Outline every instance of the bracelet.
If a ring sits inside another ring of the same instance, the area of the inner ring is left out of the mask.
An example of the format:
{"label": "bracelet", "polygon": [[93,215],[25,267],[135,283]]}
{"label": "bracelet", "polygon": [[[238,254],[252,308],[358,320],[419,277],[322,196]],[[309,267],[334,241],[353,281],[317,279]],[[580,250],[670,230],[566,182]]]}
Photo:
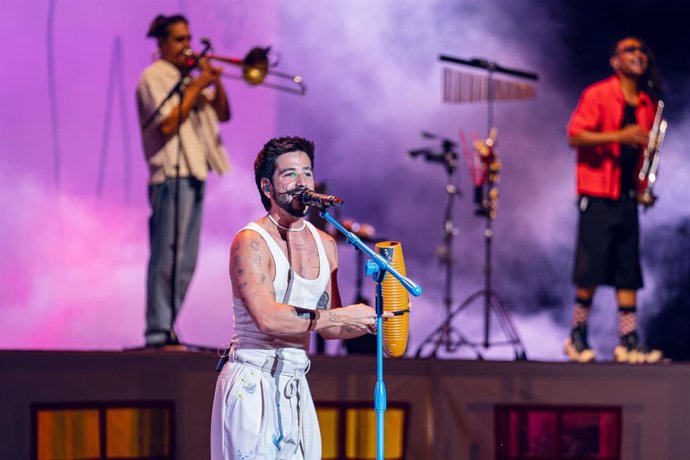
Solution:
{"label": "bracelet", "polygon": [[309,325],[307,331],[312,331],[316,328],[317,322],[320,318],[320,312],[317,310],[313,310],[313,312],[310,312],[310,320]]}

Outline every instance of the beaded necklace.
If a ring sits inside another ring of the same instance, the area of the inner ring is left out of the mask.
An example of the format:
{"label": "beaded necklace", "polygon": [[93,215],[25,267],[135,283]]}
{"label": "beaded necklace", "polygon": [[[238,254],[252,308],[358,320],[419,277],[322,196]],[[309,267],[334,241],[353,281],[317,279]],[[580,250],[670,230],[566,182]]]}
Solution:
{"label": "beaded necklace", "polygon": [[306,225],[306,221],[304,219],[302,222],[302,226],[299,228],[292,228],[286,227],[280,224],[269,214],[267,215],[269,219],[273,223],[279,228],[290,232],[298,232],[304,230],[304,229]]}

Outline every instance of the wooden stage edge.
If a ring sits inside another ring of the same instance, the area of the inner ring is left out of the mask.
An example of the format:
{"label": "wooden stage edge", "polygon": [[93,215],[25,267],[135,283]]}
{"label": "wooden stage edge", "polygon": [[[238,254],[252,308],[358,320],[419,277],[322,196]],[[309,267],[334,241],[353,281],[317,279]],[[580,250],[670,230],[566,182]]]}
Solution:
{"label": "wooden stage edge", "polygon": [[[427,359],[385,359],[384,376],[389,403],[405,403],[409,407],[405,450],[407,459],[451,459],[492,460],[496,458],[495,442],[496,430],[495,410],[498,405],[572,407],[619,407],[622,415],[620,459],[629,460],[687,460],[690,456],[690,365],[683,363],[648,365],[626,365],[611,363],[578,364],[525,361],[511,362]],[[216,354],[203,352],[126,351],[50,351],[0,350],[0,458],[30,459],[32,404],[77,403],[136,401],[174,401],[175,458],[179,460],[207,460],[211,407],[216,375]],[[373,402],[376,367],[374,356],[314,356],[308,378],[316,403]]]}

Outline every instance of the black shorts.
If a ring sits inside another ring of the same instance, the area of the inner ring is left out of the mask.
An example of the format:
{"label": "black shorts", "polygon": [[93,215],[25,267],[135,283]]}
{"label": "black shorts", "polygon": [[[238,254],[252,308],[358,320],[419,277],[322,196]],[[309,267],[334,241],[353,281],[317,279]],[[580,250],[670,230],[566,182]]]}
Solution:
{"label": "black shorts", "polygon": [[616,288],[636,290],[644,286],[640,264],[639,237],[639,226],[637,202],[634,197],[625,197],[619,200],[582,196],[579,200],[579,218],[577,244],[573,277],[574,284],[579,287],[594,287],[600,285],[608,285]]}

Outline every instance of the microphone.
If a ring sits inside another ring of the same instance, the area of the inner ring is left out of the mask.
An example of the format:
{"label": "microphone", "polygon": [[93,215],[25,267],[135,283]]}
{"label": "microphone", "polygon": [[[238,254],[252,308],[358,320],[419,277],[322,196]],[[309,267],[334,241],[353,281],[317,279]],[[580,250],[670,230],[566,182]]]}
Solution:
{"label": "microphone", "polygon": [[[384,279],[382,283],[383,310],[393,312],[394,317],[386,318],[383,322],[383,334],[384,350],[389,357],[402,357],[406,350],[408,340],[410,304],[408,290],[393,276],[389,274]],[[386,241],[375,244],[376,252],[387,260],[401,275],[406,276],[405,267],[401,243],[396,241]]]}
{"label": "microphone", "polygon": [[310,206],[315,206],[323,209],[332,206],[341,206],[344,204],[344,200],[335,196],[318,193],[303,186],[299,186],[292,190],[293,195],[299,197],[303,204]]}
{"label": "microphone", "polygon": [[181,52],[187,57],[186,64],[189,69],[195,68],[198,64],[200,59],[204,57],[208,54],[212,47],[211,43],[208,37],[202,37],[200,41],[205,46],[201,53],[195,55],[192,49],[186,48]]}

